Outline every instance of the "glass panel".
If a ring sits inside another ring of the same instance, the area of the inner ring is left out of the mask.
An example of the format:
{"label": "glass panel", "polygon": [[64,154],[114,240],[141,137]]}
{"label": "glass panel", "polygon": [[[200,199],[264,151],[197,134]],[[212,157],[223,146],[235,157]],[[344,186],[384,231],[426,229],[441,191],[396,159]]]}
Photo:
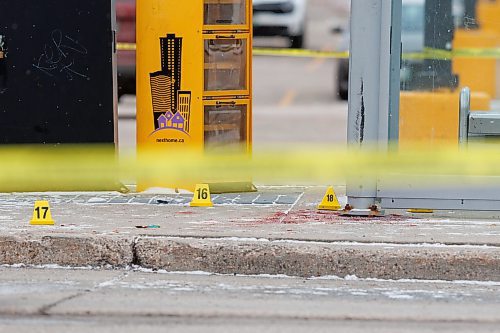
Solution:
{"label": "glass panel", "polygon": [[[460,16],[453,0],[404,0],[402,4],[402,38],[403,60],[401,66],[401,80],[399,142],[400,148],[405,149],[415,144],[424,145],[431,147],[435,145],[458,145],[458,135],[459,111],[458,104],[460,87],[468,83],[466,74],[481,72],[483,67],[477,59],[467,59],[467,73],[461,73],[459,64],[464,60],[458,58],[454,58],[450,52],[460,44],[461,35],[472,36],[476,31],[467,31],[457,26],[458,21],[455,17]],[[487,74],[482,73],[483,78]]]}
{"label": "glass panel", "polygon": [[231,149],[244,149],[247,138],[246,128],[247,122],[247,105],[218,105],[216,106],[205,106],[205,115],[204,119],[205,129],[205,147],[209,150],[218,150],[222,149],[226,150]]}
{"label": "glass panel", "polygon": [[204,51],[205,49],[205,70],[204,87],[205,91],[243,90],[247,89],[246,67],[247,61],[247,41],[244,39],[227,38],[229,39],[211,39],[205,40]]}
{"label": "glass panel", "polygon": [[[401,89],[407,91],[432,91],[445,89],[454,91],[458,86],[458,76],[453,72],[452,59],[445,56],[447,51],[451,51],[454,40],[455,31],[452,1],[448,0],[416,0],[412,1],[403,1],[402,12],[402,43],[403,53],[407,55],[403,59],[401,73]],[[428,57],[413,57],[410,55],[421,53],[426,50],[430,51]]]}
{"label": "glass panel", "polygon": [[246,0],[205,0],[204,7],[204,25],[246,25]]}
{"label": "glass panel", "polygon": [[[402,47],[404,53],[416,53],[423,52],[424,48],[424,38],[425,14],[424,1],[406,1],[402,7],[402,20],[401,24],[402,34]],[[415,90],[422,89],[425,84],[425,81],[429,80],[429,73],[426,71],[424,59],[411,59],[403,58],[401,69],[401,90]]]}

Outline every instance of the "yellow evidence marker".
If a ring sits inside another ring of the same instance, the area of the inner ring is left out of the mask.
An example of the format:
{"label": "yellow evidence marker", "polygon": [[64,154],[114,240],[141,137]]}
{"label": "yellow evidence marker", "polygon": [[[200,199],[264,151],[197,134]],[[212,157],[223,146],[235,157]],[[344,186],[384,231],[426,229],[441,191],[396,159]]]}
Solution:
{"label": "yellow evidence marker", "polygon": [[197,184],[195,190],[194,194],[193,199],[190,204],[191,207],[213,207],[213,204],[211,200],[209,185],[207,184]]}
{"label": "yellow evidence marker", "polygon": [[55,223],[51,216],[49,201],[36,201],[35,203],[32,220],[30,221],[30,225],[54,225]]}
{"label": "yellow evidence marker", "polygon": [[340,205],[336,195],[334,191],[333,187],[330,186],[327,190],[325,196],[324,196],[322,201],[318,207],[319,210],[328,210],[337,211],[341,209],[342,208]]}

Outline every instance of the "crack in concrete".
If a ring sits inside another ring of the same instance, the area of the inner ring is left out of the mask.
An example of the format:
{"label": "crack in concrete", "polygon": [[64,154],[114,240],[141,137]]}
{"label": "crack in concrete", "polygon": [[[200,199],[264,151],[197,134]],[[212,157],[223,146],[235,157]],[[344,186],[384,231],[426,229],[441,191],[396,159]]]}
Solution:
{"label": "crack in concrete", "polygon": [[63,298],[57,301],[41,307],[38,311],[38,315],[49,316],[50,314],[50,310],[51,310],[57,306],[67,301],[69,301],[84,295],[90,292],[92,292],[88,290],[84,290],[86,291],[81,291],[77,293]]}
{"label": "crack in concrete", "polygon": [[49,304],[42,306],[36,313],[43,316],[51,316],[50,311],[56,307],[68,301],[70,301],[82,296],[90,294],[113,285],[121,281],[130,275],[130,271],[124,271],[116,277],[110,280],[105,281],[98,284],[92,289],[86,289],[78,292],[72,295],[68,296]]}
{"label": "crack in concrete", "polygon": [[137,250],[137,244],[141,237],[134,237],[134,238],[131,245],[132,257],[132,262],[129,264],[132,266],[140,266],[140,261],[138,257]]}

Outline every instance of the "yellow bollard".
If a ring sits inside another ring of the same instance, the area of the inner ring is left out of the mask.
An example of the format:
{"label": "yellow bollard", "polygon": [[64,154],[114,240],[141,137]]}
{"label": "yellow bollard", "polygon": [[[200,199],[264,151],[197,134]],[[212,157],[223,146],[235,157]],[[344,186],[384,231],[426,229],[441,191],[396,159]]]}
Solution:
{"label": "yellow bollard", "polygon": [[[410,148],[415,144],[435,144],[439,145],[446,144],[458,144],[459,102],[459,93],[446,91],[432,92],[410,91],[402,91],[400,101],[400,133],[399,144],[401,148]],[[471,95],[471,111],[486,111],[490,110],[490,97],[485,93],[479,93],[473,92]]]}

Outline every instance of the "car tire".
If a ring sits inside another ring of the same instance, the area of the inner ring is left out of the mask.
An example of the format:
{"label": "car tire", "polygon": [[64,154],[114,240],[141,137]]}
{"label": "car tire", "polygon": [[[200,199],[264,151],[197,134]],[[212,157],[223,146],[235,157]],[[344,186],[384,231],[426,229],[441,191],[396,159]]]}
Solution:
{"label": "car tire", "polygon": [[290,36],[290,47],[294,49],[300,49],[304,47],[304,33],[301,34],[296,36]]}
{"label": "car tire", "polygon": [[343,89],[339,89],[338,93],[339,97],[340,100],[347,101],[348,99],[348,90]]}
{"label": "car tire", "polygon": [[339,84],[338,89],[338,95],[339,99],[344,101],[348,100],[348,89],[341,87],[342,82],[341,84],[340,79],[338,83]]}
{"label": "car tire", "polygon": [[348,100],[348,96],[349,76],[349,62],[347,61],[339,60],[339,62],[337,74],[337,90],[338,98],[341,100]]}

